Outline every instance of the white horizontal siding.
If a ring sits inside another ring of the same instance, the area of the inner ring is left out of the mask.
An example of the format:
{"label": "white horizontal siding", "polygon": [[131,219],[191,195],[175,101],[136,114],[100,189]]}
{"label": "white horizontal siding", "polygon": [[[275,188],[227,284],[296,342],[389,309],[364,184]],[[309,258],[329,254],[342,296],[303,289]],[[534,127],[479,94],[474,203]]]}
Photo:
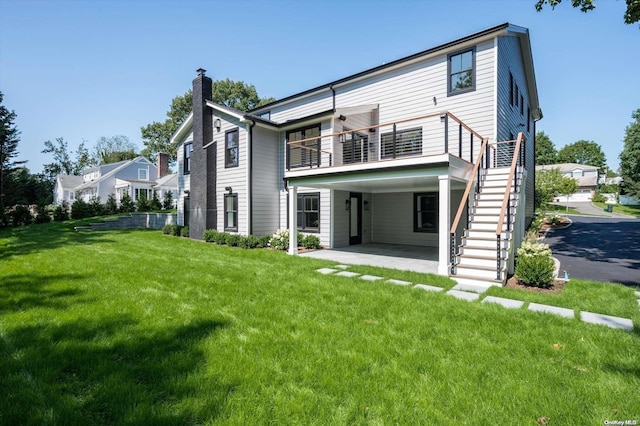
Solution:
{"label": "white horizontal siding", "polygon": [[372,241],[378,243],[386,243],[438,247],[438,233],[425,233],[413,231],[413,192],[405,192],[403,193],[373,193],[372,227]]}
{"label": "white horizontal siding", "polygon": [[308,97],[290,102],[283,105],[274,107],[270,111],[271,120],[279,123],[283,123],[289,120],[305,117],[332,109],[333,105],[332,93],[328,88],[326,90]]}
{"label": "white horizontal siding", "polygon": [[254,126],[253,133],[253,158],[252,162],[253,174],[252,190],[253,216],[253,226],[252,233],[259,236],[267,234],[271,235],[278,229],[280,212],[279,207],[279,191],[280,181],[278,148],[279,144],[279,136],[277,132]]}

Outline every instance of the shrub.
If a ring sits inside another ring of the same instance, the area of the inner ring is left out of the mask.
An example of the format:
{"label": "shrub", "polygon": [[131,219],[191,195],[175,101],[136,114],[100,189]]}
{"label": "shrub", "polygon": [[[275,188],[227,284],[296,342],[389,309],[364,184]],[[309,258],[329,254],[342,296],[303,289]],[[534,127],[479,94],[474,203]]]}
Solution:
{"label": "shrub", "polygon": [[33,218],[27,206],[17,205],[11,213],[12,222],[13,226],[25,226],[31,224],[33,220]]}
{"label": "shrub", "polygon": [[264,235],[258,238],[258,243],[257,247],[261,248],[265,248],[269,247],[270,241],[272,237],[269,235]]}
{"label": "shrub", "polygon": [[144,191],[140,190],[136,204],[136,210],[139,212],[146,212],[150,210],[150,203]]}
{"label": "shrub", "polygon": [[173,226],[172,231],[172,235],[175,236],[181,236],[183,226],[179,225],[171,225]]}
{"label": "shrub", "polygon": [[248,235],[241,240],[240,247],[241,247],[245,249],[252,249],[258,247],[259,241],[258,237],[257,237],[253,235]]}
{"label": "shrub", "polygon": [[62,204],[63,205],[58,205],[54,208],[53,213],[53,220],[56,221],[63,221],[68,220],[69,216],[68,211],[67,204],[64,200]]}
{"label": "shrub", "polygon": [[242,236],[238,234],[226,233],[225,238],[225,240],[226,244],[232,247],[236,247],[240,244],[242,237]]}
{"label": "shrub", "polygon": [[163,208],[168,210],[173,208],[173,196],[172,191],[168,191],[164,194],[162,206]]}
{"label": "shrub", "polygon": [[163,225],[162,232],[165,235],[171,235],[173,232],[173,228],[175,225],[168,224],[164,226]]}
{"label": "shrub", "polygon": [[71,207],[71,219],[80,219],[90,217],[90,211],[89,206],[84,200],[80,199],[76,199]]}
{"label": "shrub", "polygon": [[39,224],[42,223],[47,223],[51,222],[51,216],[47,213],[49,212],[43,211],[45,212],[38,212],[34,219],[34,222]]}
{"label": "shrub", "polygon": [[104,213],[107,214],[114,214],[118,212],[118,208],[115,196],[112,192],[111,194],[109,194],[106,202],[104,208]]}
{"label": "shrub", "polygon": [[162,209],[162,205],[158,197],[157,192],[156,190],[153,190],[153,195],[151,200],[149,200],[149,206],[150,210],[160,210]]}
{"label": "shrub", "polygon": [[213,242],[219,245],[225,245],[226,243],[226,238],[228,234],[224,232],[217,232],[217,231],[213,234],[212,241]]}
{"label": "shrub", "polygon": [[181,229],[180,234],[183,237],[189,237],[189,227],[186,226]]}
{"label": "shrub", "polygon": [[597,193],[593,196],[592,200],[593,202],[604,203],[607,201],[607,197],[601,194],[601,193]]}
{"label": "shrub", "polygon": [[130,213],[135,211],[135,206],[129,194],[125,193],[122,197],[120,204],[119,211],[123,213]]}
{"label": "shrub", "polygon": [[104,207],[100,202],[100,197],[96,196],[92,196],[88,204],[89,217],[96,216],[100,216],[104,214]]}
{"label": "shrub", "polygon": [[551,224],[556,225],[560,224],[562,220],[562,216],[556,213],[553,213],[548,219]]}
{"label": "shrub", "polygon": [[518,251],[518,256],[515,270],[515,274],[520,281],[525,285],[537,287],[549,287],[553,280],[554,265],[549,246],[543,243],[524,241]]}
{"label": "shrub", "polygon": [[303,237],[299,244],[303,247],[309,249],[318,249],[320,246],[320,239],[315,235],[310,234]]}
{"label": "shrub", "polygon": [[209,242],[214,242],[216,234],[218,233],[217,230],[213,229],[208,229],[204,231],[203,236],[204,241]]}
{"label": "shrub", "polygon": [[289,246],[289,231],[286,229],[279,229],[271,238],[269,244],[270,247],[277,250],[288,250]]}

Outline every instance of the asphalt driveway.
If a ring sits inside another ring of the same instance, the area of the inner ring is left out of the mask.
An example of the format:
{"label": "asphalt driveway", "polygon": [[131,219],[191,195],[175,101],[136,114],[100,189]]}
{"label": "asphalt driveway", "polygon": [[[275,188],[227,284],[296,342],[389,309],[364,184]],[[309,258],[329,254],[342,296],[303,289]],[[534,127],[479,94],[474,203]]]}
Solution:
{"label": "asphalt driveway", "polygon": [[554,257],[561,262],[560,271],[561,277],[566,270],[570,277],[590,280],[621,283],[628,286],[640,286],[640,219],[630,218],[582,216],[569,216],[574,224],[564,229],[556,229],[548,232],[545,242],[550,245]]}

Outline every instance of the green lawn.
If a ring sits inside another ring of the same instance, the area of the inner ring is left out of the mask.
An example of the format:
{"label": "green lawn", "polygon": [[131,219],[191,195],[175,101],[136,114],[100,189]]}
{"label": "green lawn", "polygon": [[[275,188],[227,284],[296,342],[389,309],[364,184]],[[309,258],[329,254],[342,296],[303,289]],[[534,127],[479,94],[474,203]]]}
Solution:
{"label": "green lawn", "polygon": [[[36,225],[17,230],[0,230],[0,424],[130,425],[215,424],[509,424],[536,425],[539,417],[547,417],[552,425],[601,424],[606,420],[640,420],[640,333],[611,329],[525,310],[508,310],[496,305],[464,302],[451,297],[393,285],[318,274],[313,270],[333,263],[264,250],[248,251],[161,235],[160,231],[73,232],[71,223]],[[627,307],[634,302],[632,289],[571,281],[561,299],[569,305],[589,296],[602,299],[576,308],[595,307],[601,303],[625,305],[612,311],[631,314],[637,328],[640,318]],[[445,287],[453,285],[447,278],[356,266],[353,270]]]}
{"label": "green lawn", "polygon": [[[631,205],[627,205],[613,204],[613,212],[618,213],[624,214],[637,217],[640,217],[640,205],[633,206]],[[592,203],[596,206],[604,210],[607,205],[606,203]]]}

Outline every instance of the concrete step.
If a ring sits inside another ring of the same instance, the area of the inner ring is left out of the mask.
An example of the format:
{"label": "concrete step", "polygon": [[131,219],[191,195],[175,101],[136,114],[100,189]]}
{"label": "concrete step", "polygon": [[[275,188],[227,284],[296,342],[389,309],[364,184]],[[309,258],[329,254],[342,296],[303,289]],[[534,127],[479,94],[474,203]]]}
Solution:
{"label": "concrete step", "polygon": [[[488,289],[493,286],[487,282],[476,281],[474,282],[464,282],[456,284],[452,289],[453,290],[463,291],[481,294],[485,293]],[[457,282],[454,275],[453,279]]]}

